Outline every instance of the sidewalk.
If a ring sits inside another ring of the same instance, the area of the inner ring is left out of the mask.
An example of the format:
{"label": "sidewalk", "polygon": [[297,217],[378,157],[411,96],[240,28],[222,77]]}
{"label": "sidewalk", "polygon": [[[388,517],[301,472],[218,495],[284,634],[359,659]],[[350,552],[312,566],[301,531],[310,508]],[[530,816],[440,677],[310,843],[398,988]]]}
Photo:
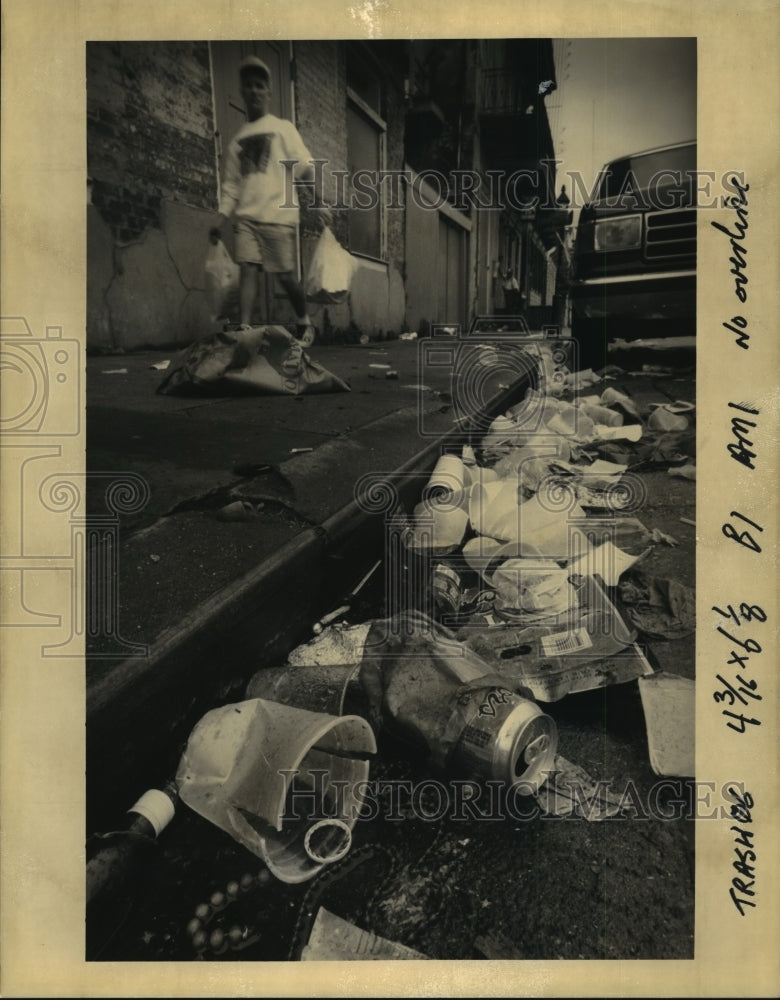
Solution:
{"label": "sidewalk", "polygon": [[[424,389],[418,389],[417,343],[396,341],[369,345],[316,347],[309,352],[314,359],[352,384],[350,393],[299,396],[164,396],[154,393],[165,374],[150,367],[173,355],[154,351],[88,359],[88,467],[91,472],[141,476],[150,494],[142,509],[123,515],[119,523],[119,630],[124,640],[150,644],[196,606],[251,569],[308,526],[319,525],[352,499],[355,482],[365,472],[393,471],[435,439],[417,432],[421,418],[429,435],[445,434],[452,426],[447,372],[426,371]],[[238,494],[264,505],[256,519],[239,523],[220,521],[215,513]],[[97,514],[102,495],[94,494],[92,513]],[[398,371],[398,380],[385,378],[386,370]]]}

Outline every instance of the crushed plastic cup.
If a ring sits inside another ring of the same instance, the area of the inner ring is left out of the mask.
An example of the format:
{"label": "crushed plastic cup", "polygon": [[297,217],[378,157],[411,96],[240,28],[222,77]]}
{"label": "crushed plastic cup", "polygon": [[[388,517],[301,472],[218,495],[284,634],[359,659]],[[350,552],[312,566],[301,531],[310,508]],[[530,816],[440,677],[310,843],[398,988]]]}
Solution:
{"label": "crushed plastic cup", "polygon": [[175,778],[183,802],[263,860],[272,875],[291,885],[312,879],[327,865],[343,858],[351,841],[351,832],[363,803],[369,771],[369,756],[376,752],[375,736],[367,720],[350,714],[339,718],[257,698],[210,710],[192,730]]}
{"label": "crushed plastic cup", "polygon": [[568,570],[582,576],[589,576],[598,575],[609,586],[617,586],[621,575],[650,552],[650,547],[640,554],[632,555],[614,545],[610,540],[597,547],[589,547],[588,551],[578,559],[571,562]]}
{"label": "crushed plastic cup", "polygon": [[574,499],[559,509],[550,509],[548,496],[538,493],[520,505],[518,513],[519,540],[539,555],[559,559],[570,558],[573,541],[578,535],[576,523],[585,520],[585,511]]}
{"label": "crushed plastic cup", "polygon": [[576,390],[588,387],[600,381],[600,377],[596,375],[591,368],[569,373],[565,377],[565,385]]}
{"label": "crushed plastic cup", "polygon": [[678,431],[687,429],[689,422],[687,418],[683,414],[674,412],[668,407],[661,405],[657,405],[647,419],[647,425],[649,429],[660,431]]}
{"label": "crushed plastic cup", "polygon": [[688,463],[682,466],[669,467],[667,471],[669,476],[684,478],[692,481],[696,481],[696,464]]}
{"label": "crushed plastic cup", "polygon": [[572,405],[556,413],[547,423],[547,429],[566,438],[570,438],[576,441],[588,441],[593,438],[595,431],[595,422],[585,413],[581,413]]}
{"label": "crushed plastic cup", "polygon": [[467,485],[469,488],[467,495],[468,502],[470,502],[470,488],[476,484],[485,484],[495,482],[500,478],[495,469],[476,466],[467,467],[468,476]]}
{"label": "crushed plastic cup", "polygon": [[432,472],[424,492],[424,497],[430,499],[436,498],[445,501],[449,505],[467,508],[468,502],[467,487],[471,480],[471,473],[460,457],[450,454],[445,454],[439,458]]}
{"label": "crushed plastic cup", "polygon": [[612,387],[607,387],[602,393],[600,400],[601,405],[606,406],[616,407],[627,415],[636,420],[641,420],[640,414],[636,405],[630,397],[618,390]]}
{"label": "crushed plastic cup", "polygon": [[608,427],[603,425],[596,428],[596,435],[598,439],[603,441],[614,440],[625,440],[633,442],[639,441],[643,434],[643,428],[641,423],[624,426]]}
{"label": "crushed plastic cup", "polygon": [[460,507],[454,507],[449,501],[437,501],[432,499],[422,501],[415,506],[409,539],[409,547],[417,549],[429,549],[440,552],[452,550],[460,545],[465,535],[469,522],[469,513]]}
{"label": "crushed plastic cup", "polygon": [[480,574],[489,566],[497,551],[502,548],[503,543],[493,538],[477,535],[466,542],[462,549],[463,556],[470,569]]}

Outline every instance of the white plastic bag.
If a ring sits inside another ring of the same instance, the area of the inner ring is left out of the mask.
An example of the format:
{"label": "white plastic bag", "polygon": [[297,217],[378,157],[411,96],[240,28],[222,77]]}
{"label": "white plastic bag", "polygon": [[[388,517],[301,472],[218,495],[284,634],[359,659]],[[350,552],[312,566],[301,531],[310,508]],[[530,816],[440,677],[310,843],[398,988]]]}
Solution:
{"label": "white plastic bag", "polygon": [[306,299],[311,302],[326,304],[336,304],[344,302],[347,297],[354,272],[359,265],[355,258],[339,244],[330,228],[325,227],[318,239],[306,278],[305,289]]}
{"label": "white plastic bag", "polygon": [[235,263],[221,240],[210,246],[206,257],[205,268],[206,292],[213,320],[228,317],[231,308],[237,302],[240,276],[240,266]]}

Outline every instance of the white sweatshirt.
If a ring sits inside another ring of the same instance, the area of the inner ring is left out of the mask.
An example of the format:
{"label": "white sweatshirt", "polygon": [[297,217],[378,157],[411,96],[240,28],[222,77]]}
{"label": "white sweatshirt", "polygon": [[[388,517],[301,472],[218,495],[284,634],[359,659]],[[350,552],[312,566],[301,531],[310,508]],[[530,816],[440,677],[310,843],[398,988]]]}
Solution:
{"label": "white sweatshirt", "polygon": [[227,148],[219,211],[228,218],[233,214],[260,222],[296,226],[299,219],[299,210],[291,168],[282,164],[281,160],[296,160],[295,177],[299,176],[302,165],[311,164],[311,156],[295,126],[290,121],[268,114],[254,121],[247,121],[238,131]]}

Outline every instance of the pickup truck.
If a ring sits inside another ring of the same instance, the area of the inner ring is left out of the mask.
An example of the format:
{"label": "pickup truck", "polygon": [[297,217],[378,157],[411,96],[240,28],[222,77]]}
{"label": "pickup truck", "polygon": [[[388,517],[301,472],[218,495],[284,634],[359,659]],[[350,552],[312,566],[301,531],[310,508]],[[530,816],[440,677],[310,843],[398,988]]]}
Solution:
{"label": "pickup truck", "polygon": [[686,142],[630,154],[606,163],[599,175],[591,199],[580,211],[573,255],[573,275],[571,287],[572,335],[578,346],[581,366],[599,368],[607,362],[608,343],[616,336],[629,340],[636,338],[695,334],[696,310],[696,142]]}

